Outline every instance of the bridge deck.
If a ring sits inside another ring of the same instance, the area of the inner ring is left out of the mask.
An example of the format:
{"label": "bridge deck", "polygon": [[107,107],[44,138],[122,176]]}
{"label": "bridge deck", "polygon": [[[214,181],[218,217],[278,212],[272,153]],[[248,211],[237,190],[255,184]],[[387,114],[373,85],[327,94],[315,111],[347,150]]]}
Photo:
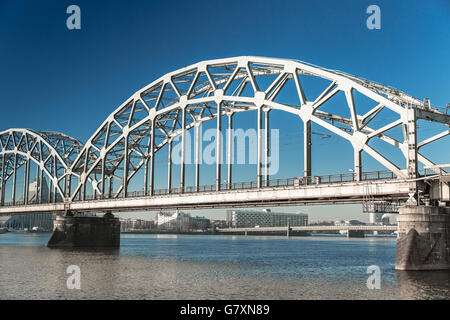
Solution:
{"label": "bridge deck", "polygon": [[188,209],[234,207],[292,205],[330,204],[361,203],[367,194],[367,186],[374,190],[371,194],[376,200],[388,197],[393,197],[397,199],[408,199],[409,184],[408,180],[390,179],[382,179],[372,181],[348,182],[310,185],[269,187],[234,190],[208,191],[195,193],[172,194],[97,200],[78,201],[67,203],[34,204],[28,205],[5,207],[0,207],[0,215],[12,215],[51,212],[63,212],[67,209],[85,212],[120,211],[174,209]]}
{"label": "bridge deck", "polygon": [[[342,230],[359,231],[396,231],[398,226],[390,226],[366,225],[357,225],[355,226],[296,226],[290,227],[290,231],[338,231]],[[288,227],[262,227],[256,228],[230,228],[218,229],[215,231],[223,233],[246,232],[279,232],[286,231]]]}

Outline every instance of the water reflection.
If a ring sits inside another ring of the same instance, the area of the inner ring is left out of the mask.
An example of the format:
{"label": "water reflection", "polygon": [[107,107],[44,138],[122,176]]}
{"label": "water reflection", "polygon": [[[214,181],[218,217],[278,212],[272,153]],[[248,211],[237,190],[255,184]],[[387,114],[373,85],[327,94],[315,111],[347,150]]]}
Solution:
{"label": "water reflection", "polygon": [[[270,237],[172,235],[128,235],[122,235],[120,249],[76,249],[50,249],[45,247],[48,236],[0,235],[0,299],[450,299],[450,272],[395,272],[395,239],[355,239],[320,237],[306,237],[300,238]],[[366,271],[369,265],[379,265],[382,273],[382,285],[380,290],[369,290],[366,285],[368,275]],[[81,290],[69,290],[66,285],[69,275],[66,271],[69,265],[79,265],[81,272]]]}
{"label": "water reflection", "polygon": [[156,238],[159,239],[177,239],[178,235],[176,234],[156,234]]}

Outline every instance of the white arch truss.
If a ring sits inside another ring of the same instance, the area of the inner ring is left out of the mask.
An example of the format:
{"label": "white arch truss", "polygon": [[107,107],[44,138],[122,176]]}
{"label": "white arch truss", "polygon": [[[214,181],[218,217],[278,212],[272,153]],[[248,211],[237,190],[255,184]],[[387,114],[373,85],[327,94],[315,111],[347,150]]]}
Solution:
{"label": "white arch truss", "polygon": [[67,186],[63,186],[68,183],[70,167],[83,147],[82,143],[75,139],[66,135],[55,132],[40,132],[28,129],[18,129],[11,129],[0,132],[0,185],[1,203],[4,204],[6,182],[11,178],[13,179],[12,188],[12,204],[16,202],[15,196],[17,184],[17,172],[19,168],[24,167],[24,199],[22,204],[28,204],[28,196],[30,191],[30,162],[34,162],[36,165],[35,202],[52,201],[52,199],[43,199],[44,187],[44,174],[49,181],[49,197],[53,194],[53,201],[56,201],[57,197],[64,199],[68,193],[64,191]]}
{"label": "white arch truss", "polygon": [[[400,179],[414,180],[418,175],[418,162],[430,167],[435,164],[419,152],[420,148],[450,134],[448,129],[422,141],[417,141],[417,120],[422,119],[450,126],[450,117],[426,103],[399,90],[341,72],[312,65],[301,61],[274,58],[241,56],[200,62],[164,75],[138,91],[112,112],[84,145],[75,139],[60,133],[50,132],[39,132],[27,129],[10,129],[0,133],[0,185],[1,205],[5,205],[5,184],[11,177],[14,181],[12,198],[15,205],[16,171],[24,165],[24,205],[28,202],[30,161],[37,164],[37,176],[41,186],[36,183],[36,192],[42,199],[42,185],[44,174],[50,180],[48,201],[59,201],[88,200],[91,194],[99,198],[127,197],[130,182],[140,170],[144,170],[143,195],[155,195],[155,154],[167,144],[169,151],[167,184],[170,192],[172,181],[172,164],[171,153],[173,140],[181,135],[181,158],[180,193],[185,191],[186,131],[195,129],[195,191],[199,190],[200,165],[198,160],[199,150],[199,134],[202,123],[216,119],[217,137],[222,135],[222,117],[228,117],[228,129],[232,129],[234,114],[252,110],[257,112],[257,157],[256,188],[269,184],[268,156],[270,151],[268,141],[269,115],[271,110],[280,110],[299,117],[303,123],[304,177],[311,178],[311,123],[315,124],[350,142],[353,148],[354,168],[354,181],[364,180],[360,155],[364,151]],[[368,143],[377,138],[400,150],[405,159],[405,166],[399,167]],[[328,82],[327,86],[315,97],[302,82],[307,76]],[[339,94],[344,97],[343,109],[347,110],[348,117],[324,110],[328,101],[334,101]],[[216,191],[224,187],[221,183],[221,139],[216,139]],[[227,188],[232,185],[232,134],[227,136]],[[394,120],[381,127],[374,127],[374,121],[385,109],[396,115]],[[360,114],[356,93],[374,102],[370,109]],[[395,139],[386,133],[396,127],[402,128],[402,139]],[[279,98],[286,94],[289,86],[294,90],[295,99],[289,102]]]}
{"label": "white arch truss", "polygon": [[[185,132],[192,128],[198,129],[203,122],[217,118],[217,131],[221,133],[221,118],[227,116],[231,127],[233,113],[256,110],[258,114],[258,159],[257,178],[258,188],[263,182],[262,159],[268,155],[268,150],[262,150],[261,128],[264,120],[268,123],[270,109],[280,110],[299,116],[304,124],[304,176],[311,176],[311,123],[315,123],[350,142],[354,150],[354,164],[355,180],[361,180],[361,154],[363,150],[399,178],[417,178],[418,161],[428,166],[434,163],[418,152],[419,148],[449,134],[448,130],[423,142],[417,143],[416,121],[420,118],[450,125],[450,117],[419,100],[396,89],[340,72],[323,68],[295,60],[243,56],[200,62],[164,75],[135,93],[114,111],[90,138],[71,167],[71,174],[78,179],[78,184],[71,195],[71,199],[85,199],[87,184],[92,187],[94,195],[102,197],[126,197],[129,182],[138,171],[144,167],[144,195],[152,195],[154,191],[154,160],[156,152],[168,143],[170,149],[174,138],[181,135],[182,140],[180,190],[185,188]],[[400,149],[406,160],[404,168],[400,168],[369,145],[369,140],[380,139]],[[321,107],[340,92],[344,94],[350,117],[346,118],[332,113],[322,111]],[[327,80],[330,85],[312,100],[302,84],[301,76],[311,76]],[[399,115],[396,120],[378,129],[370,128],[370,123],[385,108]],[[295,85],[298,104],[279,103],[277,99],[289,82]],[[355,91],[376,102],[372,109],[363,114],[358,114],[354,96]],[[403,129],[403,141],[399,141],[387,135],[385,132],[399,126]],[[216,181],[220,190],[220,166],[217,160]],[[199,166],[196,162],[196,189],[199,183]],[[117,193],[111,193],[114,180],[119,186]],[[169,158],[169,169],[168,189],[171,185],[171,163]],[[231,161],[229,161],[228,180],[231,184]],[[221,150],[221,139],[217,139],[218,146],[217,150]],[[261,79],[271,78],[263,86]],[[269,175],[266,167],[266,182]]]}

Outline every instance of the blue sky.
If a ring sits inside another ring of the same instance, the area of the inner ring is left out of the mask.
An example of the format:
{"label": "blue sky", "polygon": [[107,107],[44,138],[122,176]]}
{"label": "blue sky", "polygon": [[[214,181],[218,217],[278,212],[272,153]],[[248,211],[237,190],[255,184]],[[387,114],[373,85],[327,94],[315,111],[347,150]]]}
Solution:
{"label": "blue sky", "polygon": [[[428,1],[248,1],[38,1],[0,0],[0,131],[14,126],[63,132],[85,142],[108,115],[133,93],[165,73],[202,60],[243,55],[251,55],[299,59],[325,67],[337,69],[395,87],[419,98],[429,97],[434,106],[443,107],[448,102],[450,63],[450,2],[444,0]],[[324,139],[316,134],[312,143],[321,147],[313,150],[314,173],[319,174],[347,172],[352,163],[352,154],[348,157],[349,146],[338,139]],[[295,176],[301,168],[294,160],[302,156],[288,145],[282,152],[283,159],[295,159],[282,164],[284,169],[280,176]],[[81,7],[81,30],[67,30],[66,25],[66,9],[71,3]],[[376,3],[381,9],[381,30],[369,30],[366,26],[366,7]],[[429,149],[429,153],[439,154],[439,162],[450,163],[449,139],[445,139]],[[272,123],[292,123],[291,129],[282,132],[282,141],[297,143],[301,141],[301,134],[293,140],[289,137],[300,131],[286,115],[282,115]],[[319,216],[329,217],[328,211],[358,215],[360,207],[339,206],[327,209],[312,209]],[[333,162],[327,155],[333,153]]]}

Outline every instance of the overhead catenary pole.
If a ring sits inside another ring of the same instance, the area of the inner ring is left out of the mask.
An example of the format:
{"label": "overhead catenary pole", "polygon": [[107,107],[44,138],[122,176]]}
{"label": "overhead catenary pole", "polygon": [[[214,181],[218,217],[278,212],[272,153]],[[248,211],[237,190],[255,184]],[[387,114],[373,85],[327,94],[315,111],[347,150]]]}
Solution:
{"label": "overhead catenary pole", "polygon": [[221,103],[217,103],[217,117],[216,138],[216,189],[218,192],[221,188],[221,165],[222,145],[222,132],[221,127],[222,129],[221,120]]}
{"label": "overhead catenary pole", "polygon": [[195,167],[196,165],[195,174],[195,189],[197,193],[199,191],[200,177],[200,172],[201,152],[201,122],[197,120],[195,124]]}
{"label": "overhead catenary pole", "polygon": [[233,153],[233,113],[229,113],[228,116],[228,122],[227,143],[227,160],[228,164],[227,177],[228,189],[232,189],[232,173]]}
{"label": "overhead catenary pole", "polygon": [[269,161],[270,143],[270,139],[269,118],[269,114],[271,109],[267,109],[265,112],[265,116],[264,133],[265,134],[264,145],[265,149],[264,154],[265,158],[264,162],[265,168],[265,186],[269,186],[269,177],[270,179],[269,172]]}
{"label": "overhead catenary pole", "polygon": [[44,176],[44,172],[42,166],[40,166],[40,171],[39,192],[39,203],[42,203],[43,201],[43,188]]}
{"label": "overhead catenary pole", "polygon": [[148,183],[149,165],[149,155],[147,154],[145,155],[144,164],[144,195],[145,197],[148,193]]}
{"label": "overhead catenary pole", "polygon": [[[67,195],[65,195],[69,198],[70,198],[72,190],[72,175],[69,174],[67,177],[68,181],[67,186]],[[102,183],[106,183],[106,178],[105,181]]]}
{"label": "overhead catenary pole", "polygon": [[53,187],[53,202],[56,203],[57,201],[57,191],[56,193],[57,187],[57,172],[56,157],[57,156],[53,157],[53,170],[54,174]]}
{"label": "overhead catenary pole", "polygon": [[36,168],[36,178],[35,195],[35,203],[38,203],[39,185],[40,181],[39,170],[39,165],[37,165]]}
{"label": "overhead catenary pole", "polygon": [[108,190],[109,188],[108,192],[109,198],[112,198],[113,194],[112,196],[113,190],[113,179],[112,175],[109,175],[108,178]]}
{"label": "overhead catenary pole", "polygon": [[304,121],[304,132],[303,136],[304,140],[303,144],[304,148],[304,170],[303,177],[304,175],[305,184],[309,184],[309,180],[312,175],[311,166],[311,120],[306,120],[308,121]]}
{"label": "overhead catenary pole", "polygon": [[186,128],[186,106],[185,106],[180,110],[182,110],[181,129],[182,142],[181,149],[181,164],[180,185],[180,192],[184,194],[185,182],[185,151],[186,143],[185,138]]}
{"label": "overhead catenary pole", "polygon": [[361,158],[362,150],[354,149],[354,175],[355,181],[361,181],[362,177],[362,162]]}
{"label": "overhead catenary pole", "polygon": [[262,183],[262,106],[259,106],[257,110],[257,187],[261,189]]}
{"label": "overhead catenary pole", "polygon": [[51,203],[52,201],[52,180],[51,178],[47,179],[49,180],[48,187],[48,200],[47,198],[48,203]]}
{"label": "overhead catenary pole", "polygon": [[16,174],[18,157],[17,152],[14,156],[15,161],[14,159],[13,177],[12,195],[12,204],[15,205],[15,201],[16,185]]}
{"label": "overhead catenary pole", "polygon": [[170,138],[168,142],[168,184],[167,189],[168,187],[168,193],[171,193],[172,183],[172,139]]}
{"label": "overhead catenary pole", "polygon": [[122,184],[123,188],[123,197],[125,198],[127,197],[128,187],[128,178],[129,158],[129,146],[128,148],[129,137],[127,133],[124,138],[124,159],[123,178]]}
{"label": "overhead catenary pole", "polygon": [[2,154],[2,168],[1,175],[0,192],[0,205],[3,206],[4,206],[4,197],[5,191],[4,193],[5,183],[5,154]]}
{"label": "overhead catenary pole", "polygon": [[29,185],[29,180],[30,172],[29,174],[30,168],[30,164],[29,159],[26,159],[25,162],[24,182],[24,204],[28,204]]}
{"label": "overhead catenary pole", "polygon": [[154,148],[155,144],[155,119],[152,119],[151,123],[152,129],[151,128],[150,147],[150,195],[154,195],[155,185],[154,174],[155,156],[155,152]]}
{"label": "overhead catenary pole", "polygon": [[[69,192],[68,191],[68,177],[70,177],[69,175],[65,175],[64,179],[63,194],[64,198],[66,198],[67,197]],[[104,184],[104,180],[102,180],[102,187]],[[103,160],[102,161],[103,163]]]}
{"label": "overhead catenary pole", "polygon": [[[416,179],[418,175],[418,167],[417,162],[418,158],[417,145],[417,118],[416,109],[409,105],[406,110],[407,118],[407,137],[408,149],[407,156],[408,154],[407,163],[407,170],[409,179]],[[418,200],[417,187],[417,181],[410,182],[409,191],[410,195],[414,194],[415,199],[417,204],[419,204]]]}

